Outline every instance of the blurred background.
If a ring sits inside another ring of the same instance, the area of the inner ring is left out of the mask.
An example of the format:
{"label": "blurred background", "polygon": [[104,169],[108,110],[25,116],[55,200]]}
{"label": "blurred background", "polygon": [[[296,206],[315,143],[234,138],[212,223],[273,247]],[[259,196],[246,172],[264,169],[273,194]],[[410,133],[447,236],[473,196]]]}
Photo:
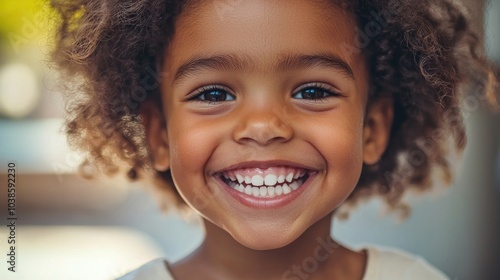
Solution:
{"label": "blurred background", "polygon": [[[187,222],[174,213],[161,213],[156,202],[138,183],[132,184],[120,179],[103,179],[88,181],[80,178],[74,173],[82,158],[67,148],[64,136],[61,132],[64,107],[55,79],[57,73],[50,69],[46,60],[51,43],[50,37],[51,25],[47,18],[47,8],[38,0],[1,0],[0,5],[0,279],[112,279],[154,258],[162,256],[173,262],[188,254],[203,240],[203,234],[196,222]],[[335,221],[333,229],[334,236],[347,245],[355,248],[367,243],[398,247],[423,257],[443,271],[452,279],[500,279],[500,159],[500,116],[491,114],[472,100],[465,110],[469,142],[458,171],[458,178],[451,188],[442,188],[430,195],[409,198],[413,207],[412,216],[401,225],[394,216],[382,216],[380,201],[374,200],[356,210],[347,221]],[[467,1],[478,30],[484,30],[484,41],[490,57],[500,64],[500,1],[483,2]],[[15,163],[17,172],[16,273],[7,271],[8,265],[7,190],[7,165],[10,161]]]}

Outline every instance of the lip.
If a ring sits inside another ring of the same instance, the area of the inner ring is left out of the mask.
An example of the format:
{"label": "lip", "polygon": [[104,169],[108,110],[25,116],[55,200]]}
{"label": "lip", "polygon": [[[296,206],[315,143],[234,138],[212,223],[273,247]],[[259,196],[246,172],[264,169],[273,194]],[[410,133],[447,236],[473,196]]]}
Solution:
{"label": "lip", "polygon": [[[224,191],[221,193],[228,194],[229,199],[233,199],[242,204],[248,207],[256,209],[275,209],[283,207],[297,199],[309,186],[319,172],[311,172],[307,180],[296,190],[284,195],[278,197],[266,198],[259,198],[245,194],[233,189],[229,186],[222,180],[220,176],[214,176],[217,183]],[[244,168],[239,166],[235,168]],[[255,167],[253,164],[251,167]]]}

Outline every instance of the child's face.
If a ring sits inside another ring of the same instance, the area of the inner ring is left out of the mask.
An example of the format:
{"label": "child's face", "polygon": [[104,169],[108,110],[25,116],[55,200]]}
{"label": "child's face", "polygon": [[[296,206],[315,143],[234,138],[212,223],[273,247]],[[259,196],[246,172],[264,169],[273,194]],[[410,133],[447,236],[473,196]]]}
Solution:
{"label": "child's face", "polygon": [[[162,86],[164,115],[152,114],[147,117],[148,137],[156,168],[160,170],[170,169],[177,188],[184,200],[204,217],[230,234],[243,245],[257,249],[269,249],[281,247],[293,241],[312,225],[339,206],[356,187],[363,163],[375,163],[385,148],[392,115],[390,102],[374,105],[365,116],[369,78],[365,59],[361,53],[346,54],[346,50],[355,46],[355,21],[352,15],[320,1],[283,1],[253,0],[249,1],[233,1],[233,6],[212,1],[201,1],[198,7],[182,14],[178,20],[174,37],[167,50],[164,71],[170,73]],[[239,176],[251,181],[238,185]],[[287,181],[290,172],[300,178]],[[250,194],[238,191],[243,187],[250,188]],[[262,183],[269,186],[264,194]]]}

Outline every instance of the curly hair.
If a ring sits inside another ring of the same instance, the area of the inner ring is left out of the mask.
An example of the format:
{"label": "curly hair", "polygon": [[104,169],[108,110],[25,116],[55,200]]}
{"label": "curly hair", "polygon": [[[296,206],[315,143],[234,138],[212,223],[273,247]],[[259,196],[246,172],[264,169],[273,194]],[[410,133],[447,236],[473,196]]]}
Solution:
{"label": "curly hair", "polygon": [[[357,18],[358,45],[345,50],[366,52],[370,75],[370,100],[388,96],[394,100],[394,120],[388,146],[377,165],[363,166],[360,181],[346,203],[351,206],[360,199],[378,195],[393,209],[407,209],[402,202],[403,195],[408,189],[427,191],[432,184],[435,170],[440,170],[445,183],[451,183],[450,146],[456,152],[461,152],[467,143],[460,105],[471,98],[499,105],[497,73],[489,61],[484,58],[479,38],[471,29],[467,18],[460,7],[446,0],[335,0],[335,4],[340,4]],[[162,78],[160,71],[165,49],[173,35],[175,20],[193,1],[152,0],[52,0],[51,4],[59,16],[56,47],[53,51],[53,60],[66,77],[72,77],[73,87],[67,89],[67,116],[66,131],[70,145],[86,153],[87,164],[108,175],[123,172],[132,180],[147,178],[155,179],[153,184],[174,198],[165,204],[185,205],[173,185],[169,171],[161,172],[153,170],[139,111],[139,104],[149,98],[159,100],[160,92],[158,85]]]}

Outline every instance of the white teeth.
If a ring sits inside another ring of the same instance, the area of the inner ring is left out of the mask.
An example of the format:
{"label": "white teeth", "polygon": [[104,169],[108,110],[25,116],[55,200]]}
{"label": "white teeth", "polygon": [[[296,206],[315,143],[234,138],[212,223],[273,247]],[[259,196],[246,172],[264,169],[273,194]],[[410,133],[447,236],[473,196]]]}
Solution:
{"label": "white teeth", "polygon": [[264,184],[264,180],[262,176],[258,175],[254,175],[251,179],[251,184],[255,186],[262,186]]}
{"label": "white teeth", "polygon": [[245,178],[241,175],[240,174],[236,174],[236,179],[237,177],[238,183],[242,184],[240,183],[244,182]]}
{"label": "white teeth", "polygon": [[292,191],[290,187],[285,183],[284,185],[283,183],[283,192],[285,195],[291,192]]}
{"label": "white teeth", "polygon": [[260,196],[263,197],[267,196],[267,187],[260,187],[259,192],[260,190]]}
{"label": "white teeth", "polygon": [[235,183],[238,182],[238,184],[251,185],[257,187],[264,186],[271,186],[275,187],[278,184],[288,183],[289,184],[298,179],[304,176],[306,172],[303,170],[299,170],[295,172],[290,172],[287,174],[280,174],[279,176],[275,174],[268,174],[264,176],[260,174],[252,175],[254,176],[249,175],[245,176],[241,174],[230,172],[224,173],[223,176],[227,181],[231,181]]}
{"label": "white teeth", "polygon": [[294,181],[290,184],[286,183],[282,185],[267,187],[266,186],[258,187],[253,186],[249,185],[244,186],[243,184],[237,184],[233,182],[235,186],[231,185],[232,188],[242,193],[256,197],[265,197],[269,198],[273,197],[287,194],[298,189],[302,183],[301,181]]}
{"label": "white teeth", "polygon": [[305,182],[302,178],[307,172],[303,170],[300,170],[279,175],[267,173],[264,177],[260,174],[256,174],[252,176],[252,174],[245,176],[245,175],[230,171],[223,174],[226,184],[235,190],[250,196],[258,198],[270,198],[278,196],[285,195],[297,190]]}
{"label": "white teeth", "polygon": [[276,190],[276,195],[282,195],[283,191],[282,186],[280,185],[276,187],[275,192]]}
{"label": "white teeth", "polygon": [[265,185],[270,186],[274,186],[277,182],[277,176],[273,174],[268,174],[267,176],[266,174],[264,181],[265,181]]}
{"label": "white teeth", "polygon": [[275,194],[275,188],[273,187],[268,187],[267,190],[268,195],[271,197],[273,197]]}
{"label": "white teeth", "polygon": [[256,197],[259,197],[260,191],[258,187],[252,187],[252,195]]}
{"label": "white teeth", "polygon": [[297,188],[300,186],[298,181],[294,181],[288,186],[293,190],[299,189]]}
{"label": "white teeth", "polygon": [[281,175],[277,178],[277,182],[281,184],[282,183],[285,181],[285,175]]}

